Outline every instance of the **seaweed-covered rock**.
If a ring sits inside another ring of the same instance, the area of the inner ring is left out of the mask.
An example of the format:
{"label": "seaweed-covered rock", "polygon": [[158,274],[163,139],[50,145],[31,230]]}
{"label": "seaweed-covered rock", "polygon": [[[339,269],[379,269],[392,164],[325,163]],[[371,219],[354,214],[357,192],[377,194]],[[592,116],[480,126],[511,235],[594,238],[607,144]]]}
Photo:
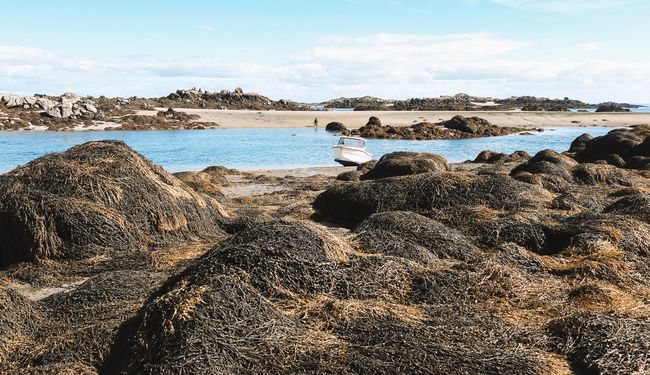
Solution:
{"label": "seaweed-covered rock", "polygon": [[374,126],[381,127],[382,125],[382,123],[379,118],[375,116],[371,116],[365,126]]}
{"label": "seaweed-covered rock", "polygon": [[593,164],[587,163],[585,164],[581,164],[573,168],[571,172],[575,182],[582,185],[594,185],[598,184],[619,185],[629,186],[631,183],[623,171],[613,166],[607,165]]}
{"label": "seaweed-covered rock", "polygon": [[375,166],[363,175],[361,177],[362,180],[372,180],[382,178],[417,174],[430,172],[443,171],[448,171],[449,167],[447,160],[443,157],[435,154],[427,153],[405,152],[394,152],[382,156]]}
{"label": "seaweed-covered rock", "polygon": [[593,139],[593,138],[594,137],[589,134],[586,133],[579,136],[573,140],[568,151],[570,153],[574,153],[582,151],[586,148],[587,143]]}
{"label": "seaweed-covered rock", "polygon": [[237,175],[242,173],[234,169],[230,169],[220,166],[213,166],[205,168],[203,171],[197,172],[182,172],[174,173],[173,176],[184,182],[193,189],[198,192],[218,198],[222,198],[223,196],[221,192],[223,187],[229,184],[227,177],[227,175]]}
{"label": "seaweed-covered rock", "polygon": [[74,147],[63,153],[49,154],[0,176],[0,266],[26,260],[59,259],[78,259],[106,253],[137,251],[154,244],[163,245],[219,237],[224,234],[219,225],[224,212],[216,200],[197,194],[180,181],[121,142],[114,141],[88,142]]}
{"label": "seaweed-covered rock", "polygon": [[548,327],[548,331],[553,339],[552,343],[558,352],[567,355],[576,371],[583,373],[606,374],[642,374],[650,372],[650,323],[645,319],[637,319],[613,314],[585,313],[570,316],[552,321]]}
{"label": "seaweed-covered rock", "polygon": [[482,133],[494,126],[488,121],[479,117],[471,117],[467,118],[460,115],[456,115],[451,119],[440,124],[446,128],[457,130],[467,133],[476,134]]}
{"label": "seaweed-covered rock", "polygon": [[45,314],[52,322],[42,337],[55,336],[56,340],[45,339],[38,343],[43,346],[33,350],[39,354],[34,361],[41,364],[71,363],[75,362],[96,368],[101,366],[110,349],[118,329],[123,322],[134,315],[148,296],[163,283],[165,279],[163,274],[144,271],[129,270],[108,272],[92,277],[71,291],[58,293],[48,297],[41,302]]}
{"label": "seaweed-covered rock", "polygon": [[347,131],[347,129],[343,123],[334,121],[327,124],[325,129],[326,131],[339,132],[343,132]]}
{"label": "seaweed-covered rock", "polygon": [[448,258],[465,260],[478,258],[479,251],[470,240],[461,233],[427,217],[411,212],[392,211],[374,214],[362,222],[356,230],[359,243],[366,252],[377,253],[405,258],[424,265],[435,264],[436,260]]}
{"label": "seaweed-covered rock", "polygon": [[331,243],[309,228],[298,223],[274,222],[253,225],[211,250],[180,274],[172,278],[152,296],[134,322],[123,327],[104,368],[106,373],[141,373],[170,374],[186,371],[194,374],[211,373],[291,373],[307,368],[324,371],[336,367],[339,344],[278,310],[267,298],[282,298],[293,293],[306,295],[331,290],[338,280],[333,268]]}
{"label": "seaweed-covered rock", "polygon": [[600,113],[601,112],[630,112],[630,109],[626,108],[623,108],[622,106],[614,104],[602,104],[597,107],[596,112]]}
{"label": "seaweed-covered rock", "polygon": [[612,213],[635,217],[640,220],[650,223],[650,192],[645,190],[635,189],[627,189],[617,193],[616,196],[621,198],[619,198],[608,206],[602,211],[606,213]]}
{"label": "seaweed-covered rock", "polygon": [[530,159],[530,155],[525,151],[516,151],[510,154],[500,153],[496,153],[489,150],[483,150],[473,161],[474,163],[478,163],[495,164],[500,163],[521,162]]}
{"label": "seaweed-covered rock", "polygon": [[337,175],[336,179],[340,181],[359,181],[362,174],[357,170],[352,170],[354,171],[349,171],[343,172]]}
{"label": "seaweed-covered rock", "polygon": [[10,363],[9,358],[15,354],[17,348],[24,347],[32,347],[35,332],[38,326],[44,323],[43,317],[35,306],[35,304],[12,290],[0,288],[0,373],[12,373],[6,366]]}
{"label": "seaweed-covered rock", "polygon": [[527,184],[499,174],[489,175],[470,176],[456,172],[439,172],[381,179],[330,187],[316,198],[313,204],[314,210],[322,216],[336,221],[348,226],[354,226],[376,212],[391,211],[410,211],[422,213],[434,209],[454,210],[463,206],[482,205],[496,209],[517,209],[523,207],[533,207],[545,204],[552,199],[549,192],[537,186]]}
{"label": "seaweed-covered rock", "polygon": [[650,125],[641,125],[630,128],[615,129],[603,136],[596,137],[586,142],[583,147],[577,149],[574,158],[581,163],[603,161],[616,166],[623,166],[634,169],[650,169],[650,129]]}
{"label": "seaweed-covered rock", "polygon": [[577,165],[578,163],[574,160],[553,150],[546,149],[539,152],[529,160],[513,169],[511,173],[514,177],[518,172],[528,172],[534,174],[545,174],[559,177],[568,181],[572,180],[571,169]]}

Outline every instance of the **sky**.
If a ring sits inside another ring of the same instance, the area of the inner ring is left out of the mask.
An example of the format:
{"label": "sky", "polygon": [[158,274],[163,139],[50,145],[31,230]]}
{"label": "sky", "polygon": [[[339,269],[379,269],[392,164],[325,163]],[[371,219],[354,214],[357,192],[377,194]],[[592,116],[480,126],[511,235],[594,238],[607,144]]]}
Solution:
{"label": "sky", "polygon": [[0,2],[0,92],[28,95],[36,93],[59,94],[72,91],[84,95],[160,97],[181,88],[199,87],[211,91],[239,88],[268,96],[316,103],[331,98],[369,95],[387,98],[434,97],[462,92],[478,96],[504,97],[526,95],[562,98],[566,96],[594,103],[609,100],[650,104],[650,0],[298,0],[126,1],[29,0]]}

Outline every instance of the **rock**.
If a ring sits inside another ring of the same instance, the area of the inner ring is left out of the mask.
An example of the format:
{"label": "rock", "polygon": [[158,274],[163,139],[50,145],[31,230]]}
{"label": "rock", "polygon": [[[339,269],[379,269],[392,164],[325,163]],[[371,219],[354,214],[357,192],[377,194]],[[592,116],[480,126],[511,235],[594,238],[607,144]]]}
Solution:
{"label": "rock", "polygon": [[343,132],[347,131],[347,129],[342,123],[338,122],[331,122],[327,124],[325,130],[328,131],[339,132]]}
{"label": "rock", "polygon": [[493,126],[489,121],[478,117],[474,117],[466,118],[462,116],[458,115],[447,121],[441,123],[445,128],[458,130],[464,132],[474,134],[478,134]]}
{"label": "rock", "polygon": [[534,174],[544,174],[558,176],[568,181],[572,181],[571,169],[578,164],[576,161],[569,157],[561,154],[553,150],[548,149],[538,152],[536,155],[526,162],[516,167],[511,171],[511,175],[515,175],[520,172],[528,172]]}
{"label": "rock", "polygon": [[605,135],[594,138],[585,142],[579,140],[582,136],[574,141],[578,146],[574,147],[573,143],[571,150],[575,150],[574,158],[581,163],[589,162],[604,161],[614,166],[635,169],[646,169],[650,164],[650,125],[641,125],[626,129],[614,129]]}
{"label": "rock", "polygon": [[516,151],[509,155],[502,153],[495,153],[489,150],[483,150],[473,161],[473,163],[484,163],[488,164],[505,163],[526,160],[530,159],[530,155],[525,151]]}
{"label": "rock", "polygon": [[356,170],[352,170],[354,171],[349,171],[343,172],[338,175],[337,174],[336,180],[343,181],[359,181],[362,174],[358,171]]}
{"label": "rock", "polygon": [[463,215],[462,207],[479,205],[502,210],[527,207],[539,207],[552,200],[552,194],[538,186],[522,183],[502,174],[471,176],[458,172],[438,172],[358,182],[333,186],[318,195],[313,204],[314,210],[322,217],[352,228],[374,213],[389,211],[409,211],[423,214],[435,210],[442,210],[450,215]]}
{"label": "rock", "polygon": [[449,166],[447,160],[443,157],[435,154],[427,153],[403,152],[394,152],[382,156],[375,166],[361,177],[362,180],[370,180],[389,177],[409,175],[431,172],[444,171],[449,171]]}
{"label": "rock", "polygon": [[97,113],[98,111],[96,107],[92,102],[88,101],[87,101],[83,103],[83,107],[88,111],[92,113]]}
{"label": "rock", "polygon": [[57,106],[57,102],[53,100],[47,98],[43,98],[41,97],[36,101],[36,105],[42,109],[46,111],[47,111]]}
{"label": "rock", "polygon": [[48,115],[51,117],[56,118],[62,118],[61,109],[61,108],[57,106],[58,107],[53,107],[47,110],[46,113]]}
{"label": "rock", "polygon": [[365,126],[376,126],[381,127],[382,125],[382,124],[379,118],[375,116],[371,116]]}
{"label": "rock", "polygon": [[61,103],[61,118],[68,118],[74,116],[73,106],[74,108],[73,102],[69,101],[65,101]]}
{"label": "rock", "polygon": [[596,112],[630,112],[630,109],[621,107],[621,106],[614,104],[600,104],[596,110]]}
{"label": "rock", "polygon": [[581,135],[572,141],[572,142],[568,151],[568,152],[573,153],[577,152],[582,151],[586,148],[587,143],[593,139],[593,135],[592,137],[591,135],[586,133]]}

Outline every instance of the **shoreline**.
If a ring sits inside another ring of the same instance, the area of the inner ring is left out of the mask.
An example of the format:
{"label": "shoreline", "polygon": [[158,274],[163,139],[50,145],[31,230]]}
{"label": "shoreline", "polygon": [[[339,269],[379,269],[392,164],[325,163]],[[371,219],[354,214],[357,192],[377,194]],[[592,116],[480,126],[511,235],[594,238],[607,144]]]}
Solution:
{"label": "shoreline", "polygon": [[[476,116],[483,118],[500,127],[516,127],[527,128],[573,126],[622,127],[643,124],[650,124],[650,113],[640,112],[581,113],[577,112],[534,112],[512,111],[339,111],[270,111],[199,109],[178,107],[173,110],[198,115],[198,119],[191,122],[212,123],[215,127],[207,129],[262,129],[285,128],[313,128],[313,122],[316,117],[319,121],[319,128],[324,128],[327,123],[335,121],[343,123],[348,129],[356,129],[366,124],[369,117],[374,116],[378,117],[384,125],[403,127],[426,121],[434,123],[448,120],[457,115],[468,117]],[[62,129],[54,131],[73,132],[122,131],[129,130],[109,129],[119,127],[121,123],[110,121],[97,121],[91,125],[77,124],[71,129]],[[46,127],[32,125],[26,129],[10,130],[0,130],[0,132],[27,131],[48,131]],[[157,108],[153,110],[137,110],[136,115],[146,115],[155,116],[157,111],[165,108]],[[140,129],[132,131],[163,130],[200,130],[198,129]]]}
{"label": "shoreline", "polygon": [[[244,110],[222,110],[183,108],[172,109],[200,116],[198,121],[219,123],[219,128],[225,129],[232,128],[299,128],[312,127],[314,118],[318,118],[320,127],[324,128],[327,123],[334,121],[342,122],[347,128],[358,128],[365,125],[370,116],[377,116],[384,125],[401,126],[409,126],[422,121],[435,122],[448,120],[457,115],[468,117],[475,116],[483,118],[498,126],[509,127],[524,127],[528,128],[554,126],[599,126],[612,127],[636,125],[650,122],[650,113],[627,112],[623,113],[590,113],[568,112],[478,111],[326,111],[319,112],[313,111],[266,111]],[[143,115],[156,113],[158,109],[151,111],[140,111],[136,113]]]}

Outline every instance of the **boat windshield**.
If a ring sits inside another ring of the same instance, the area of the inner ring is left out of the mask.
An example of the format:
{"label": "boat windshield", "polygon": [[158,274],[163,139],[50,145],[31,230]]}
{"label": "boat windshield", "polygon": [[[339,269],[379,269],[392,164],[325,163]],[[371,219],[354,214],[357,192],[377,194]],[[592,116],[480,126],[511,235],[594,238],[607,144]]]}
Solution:
{"label": "boat windshield", "polygon": [[352,147],[363,148],[365,148],[365,140],[361,139],[352,138],[348,138],[342,137],[341,139],[340,137],[338,144],[340,145],[344,145]]}

